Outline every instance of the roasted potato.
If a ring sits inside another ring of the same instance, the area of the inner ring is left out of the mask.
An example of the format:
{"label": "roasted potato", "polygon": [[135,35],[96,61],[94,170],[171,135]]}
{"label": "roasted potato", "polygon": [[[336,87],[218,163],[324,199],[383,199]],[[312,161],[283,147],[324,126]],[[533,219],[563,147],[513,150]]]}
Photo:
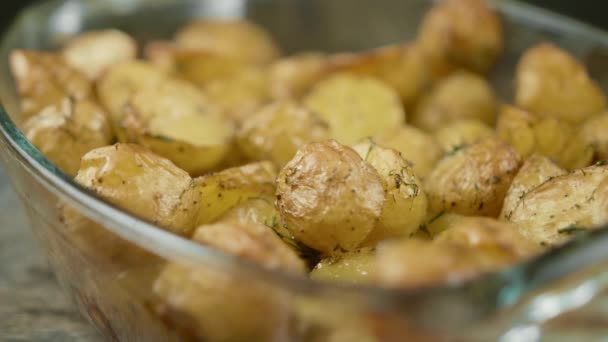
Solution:
{"label": "roasted potato", "polygon": [[272,64],[269,71],[269,85],[271,95],[276,99],[299,99],[306,95],[315,84],[325,77],[330,69],[330,64],[326,55],[319,53],[305,53],[284,58]]}
{"label": "roasted potato", "polygon": [[591,116],[602,113],[606,108],[606,99],[601,89],[596,82],[591,79],[586,70],[575,58],[556,46],[548,43],[543,43],[528,50],[522,57],[518,65],[516,73],[516,88],[515,101],[517,105],[539,116],[559,119],[572,124],[579,124]]}
{"label": "roasted potato", "polygon": [[155,87],[147,87],[135,92],[123,110],[125,115],[120,124],[120,128],[124,133],[124,142],[137,143],[170,160],[183,169],[193,175],[199,175],[216,169],[230,151],[234,132],[234,127],[222,114],[221,110],[210,102],[197,88],[187,82],[175,79],[169,79]]}
{"label": "roasted potato", "polygon": [[427,94],[421,98],[412,114],[410,123],[429,132],[433,132],[445,125],[462,119],[476,119],[490,126],[494,126],[496,119],[498,107],[498,103],[493,91],[486,80],[472,73],[464,72],[458,72],[441,81]]}
{"label": "roasted potato", "polygon": [[594,159],[599,160],[608,160],[608,134],[605,133],[608,132],[608,112],[592,117],[585,121],[580,128],[579,133],[580,138],[588,145],[592,147],[594,151]]}
{"label": "roasted potato", "polygon": [[260,162],[237,167],[231,168],[195,179],[194,188],[197,190],[199,199],[197,201],[199,212],[196,222],[198,225],[211,223],[226,214],[230,210],[239,204],[254,198],[264,198],[273,197],[275,192],[275,185],[276,171],[272,163],[268,162]]}
{"label": "roasted potato", "polygon": [[420,182],[415,175],[411,166],[396,150],[388,149],[378,146],[372,140],[355,145],[353,148],[364,160],[376,170],[380,177],[385,197],[380,218],[376,223],[374,228],[364,242],[365,246],[374,246],[379,242],[386,239],[411,236],[417,231],[427,215],[427,199]]}
{"label": "roasted potato", "polygon": [[141,61],[126,61],[112,66],[102,75],[97,84],[97,95],[100,101],[105,107],[110,115],[112,123],[116,130],[116,134],[120,137],[121,133],[119,127],[125,115],[124,107],[131,99],[136,92],[148,88],[155,88],[167,80],[169,76],[166,73],[152,65]]}
{"label": "roasted potato", "polygon": [[488,138],[448,154],[440,161],[431,174],[425,181],[425,188],[429,201],[430,216],[446,211],[464,215],[497,217],[500,212],[505,195],[522,162],[517,152],[510,146],[496,138]]}
{"label": "roasted potato", "polygon": [[134,39],[125,33],[118,30],[110,29],[109,30],[91,31],[80,35],[70,40],[62,50],[62,55],[66,62],[73,68],[79,71],[90,79],[95,81],[106,70],[113,65],[119,63],[130,60],[135,59],[137,55],[137,44]]}
{"label": "roasted potato", "polygon": [[562,120],[554,118],[540,118],[530,113],[515,107],[503,106],[497,124],[497,132],[500,138],[513,146],[523,158],[527,157],[534,153],[549,157],[563,167],[572,170],[590,165],[593,158],[593,148],[578,132],[577,127]]}
{"label": "roasted potato", "polygon": [[281,214],[282,222],[297,240],[327,255],[354,250],[367,238],[374,228],[381,215],[385,197],[381,179],[377,172],[354,151],[332,140],[304,145],[295,156],[280,172],[277,181],[277,206]]}
{"label": "roasted potato", "polygon": [[535,154],[529,157],[524,163],[513,180],[505,197],[500,217],[501,220],[506,220],[506,218],[519,204],[519,203],[526,194],[550,179],[564,175],[568,172],[551,161],[549,158]]}
{"label": "roasted potato", "polygon": [[449,153],[455,150],[495,135],[495,133],[493,129],[479,120],[475,119],[466,119],[455,121],[442,127],[434,133],[435,140],[437,141],[445,153]]}
{"label": "roasted potato", "polygon": [[312,279],[323,281],[343,283],[369,283],[373,278],[373,270],[375,266],[375,254],[373,249],[368,248],[364,248],[350,252],[329,257],[322,260],[316,265],[310,275]]}
{"label": "roasted potato", "polygon": [[552,178],[522,195],[520,200],[512,210],[504,213],[504,217],[515,225],[522,235],[531,241],[544,246],[557,246],[569,240],[576,232],[592,228],[597,225],[605,223],[606,216],[596,212],[604,200],[597,192],[601,183],[607,179],[608,173],[608,167],[604,165],[598,165],[574,171],[568,174]]}
{"label": "roasted potato", "polygon": [[182,48],[207,51],[229,58],[240,60],[248,63],[265,65],[271,63],[279,58],[281,53],[278,47],[269,33],[259,26],[251,22],[242,19],[238,20],[218,19],[219,20],[205,19],[190,23],[184,27],[176,34],[175,39],[176,44]]}
{"label": "roasted potato", "polygon": [[57,54],[25,50],[16,50],[11,53],[9,58],[10,68],[15,80],[18,92],[21,98],[21,114],[24,119],[38,113],[49,106],[60,106],[62,101],[67,97],[71,97],[77,100],[83,100],[91,97],[92,83],[82,74],[71,67]]}
{"label": "roasted potato", "polygon": [[304,100],[305,106],[328,123],[331,137],[344,144],[353,144],[366,137],[373,136],[402,125],[406,117],[397,93],[392,89],[376,79],[348,74],[340,74],[331,77],[319,83]]}
{"label": "roasted potato", "polygon": [[269,104],[244,120],[237,134],[237,142],[239,147],[250,160],[269,160],[281,167],[293,158],[299,147],[306,143],[326,140],[329,136],[327,124],[313,113],[292,101],[286,100]]}
{"label": "roasted potato", "polygon": [[485,0],[448,0],[435,5],[424,18],[419,29],[417,41],[431,62],[438,63],[445,63],[454,67],[463,67],[481,73],[487,72],[496,62],[504,48],[503,28],[497,13],[486,4]]}
{"label": "roasted potato", "polygon": [[[176,263],[169,263],[154,284],[154,290],[159,299],[155,309],[163,318],[200,340],[225,341],[266,341],[275,338],[282,340],[291,340],[288,334],[290,302],[288,297],[278,289],[269,284],[244,275],[233,275],[208,267],[192,267]],[[267,226],[253,224],[220,223],[199,227],[193,237],[194,241],[259,264],[265,268],[281,270],[297,274],[304,272],[304,264]]]}
{"label": "roasted potato", "polygon": [[81,157],[91,150],[112,144],[113,136],[110,124],[104,111],[100,106],[91,100],[75,100],[71,98],[66,98],[57,105],[50,105],[37,114],[29,118],[23,125],[23,131],[28,140],[39,149],[41,153],[58,166],[62,171],[71,176],[75,176],[79,169]]}
{"label": "roasted potato", "polygon": [[430,173],[439,159],[441,158],[443,154],[437,141],[429,134],[415,127],[409,125],[405,125],[396,129],[388,131],[374,137],[374,141],[381,146],[394,149],[400,152],[404,158],[412,163],[415,174],[421,179],[425,179]]}
{"label": "roasted potato", "polygon": [[83,156],[80,168],[75,179],[81,185],[92,190],[107,201],[166,229],[177,234],[186,236],[190,235],[195,227],[197,192],[192,186],[193,181],[189,175],[168,160],[158,156],[140,146],[129,144],[116,144],[112,146],[103,147],[93,150]]}

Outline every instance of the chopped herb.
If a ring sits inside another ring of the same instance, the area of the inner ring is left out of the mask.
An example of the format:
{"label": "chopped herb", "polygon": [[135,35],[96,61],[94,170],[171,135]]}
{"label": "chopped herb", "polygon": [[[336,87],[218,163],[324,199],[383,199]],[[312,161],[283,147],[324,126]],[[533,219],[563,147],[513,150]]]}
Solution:
{"label": "chopped herb", "polygon": [[446,156],[452,156],[454,155],[465,148],[465,146],[463,145],[458,145],[460,146],[455,146],[451,151],[446,154]]}
{"label": "chopped herb", "polygon": [[445,211],[442,211],[439,213],[428,222],[431,223],[432,223],[438,219],[446,213]]}
{"label": "chopped herb", "polygon": [[372,150],[376,147],[376,144],[373,138],[369,137],[368,140],[369,138],[370,145],[364,159],[366,161],[368,161],[368,159]]}
{"label": "chopped herb", "polygon": [[164,142],[170,143],[175,142],[175,140],[169,137],[162,135],[156,135],[155,138],[163,141]]}
{"label": "chopped herb", "polygon": [[587,229],[577,226],[574,224],[571,225],[564,228],[559,229],[558,232],[560,234],[572,235],[578,233],[586,231]]}
{"label": "chopped herb", "polygon": [[429,238],[432,237],[432,236],[426,224],[422,224],[419,228],[420,230],[426,234]]}
{"label": "chopped herb", "polygon": [[603,166],[608,165],[608,160],[601,160],[597,162],[596,162],[595,166]]}

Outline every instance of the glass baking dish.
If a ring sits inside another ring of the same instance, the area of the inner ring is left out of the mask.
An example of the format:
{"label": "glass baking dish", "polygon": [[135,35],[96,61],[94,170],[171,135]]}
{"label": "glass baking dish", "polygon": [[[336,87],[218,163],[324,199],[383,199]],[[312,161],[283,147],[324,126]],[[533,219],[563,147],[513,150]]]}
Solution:
{"label": "glass baking dish", "polygon": [[[130,33],[142,43],[155,39],[168,38],[179,25],[194,17],[248,17],[269,29],[288,53],[303,50],[341,51],[362,49],[414,38],[419,21],[431,4],[425,0],[168,0],[124,0],[86,1],[65,0],[44,2],[29,8],[18,17],[2,40],[0,48],[0,119],[2,163],[26,209],[32,228],[41,242],[60,282],[84,315],[109,340],[132,341],[215,340],[226,341],[433,341],[437,340],[478,341],[594,340],[608,334],[608,229],[600,229],[530,262],[459,285],[401,291],[358,286],[330,285],[267,270],[167,233],[144,220],[121,211],[80,187],[50,163],[28,142],[17,128],[19,121],[15,88],[8,69],[8,53],[15,48],[50,49],[82,31],[99,28],[115,27]],[[502,14],[507,31],[507,51],[490,78],[504,101],[510,100],[513,68],[524,49],[541,41],[553,41],[579,57],[604,89],[608,89],[608,34],[574,21],[519,2],[506,0],[493,2]],[[199,276],[187,279],[200,288],[200,296],[192,304],[197,315],[185,315],[163,309],[153,294],[153,283],[161,267],[168,262],[182,264],[184,268],[197,270]]]}

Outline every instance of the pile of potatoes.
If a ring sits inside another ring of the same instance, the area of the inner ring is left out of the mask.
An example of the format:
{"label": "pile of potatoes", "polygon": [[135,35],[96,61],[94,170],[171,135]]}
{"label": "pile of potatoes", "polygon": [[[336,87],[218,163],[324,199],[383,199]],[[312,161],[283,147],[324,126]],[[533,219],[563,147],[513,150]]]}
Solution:
{"label": "pile of potatoes", "polygon": [[[514,75],[515,99],[499,99],[485,77],[504,51],[504,39],[499,15],[482,0],[448,0],[435,5],[422,22],[417,39],[369,51],[332,54],[309,52],[284,57],[268,31],[246,20],[198,20],[183,27],[171,41],[156,41],[144,47],[144,59],[137,59],[137,43],[124,32],[113,30],[92,31],[70,40],[62,50],[51,52],[16,50],[9,59],[21,99],[22,129],[27,138],[64,172],[102,198],[173,233],[269,268],[324,281],[373,284],[404,288],[462,282],[522,261],[565,243],[578,233],[608,222],[608,118],[605,95],[581,63],[565,51],[549,43],[533,46],[522,56]],[[176,312],[198,322],[202,333],[229,340],[251,335],[264,341],[273,329],[255,321],[238,322],[238,329],[223,329],[239,309],[230,305],[240,301],[265,302],[264,310],[269,317],[282,317],[281,297],[266,302],[251,291],[225,300],[225,320],[205,317],[204,310],[221,305],[212,295],[240,287],[235,279],[169,262],[152,285],[159,299],[158,313],[170,316]],[[203,279],[214,279],[223,286],[211,287]],[[124,245],[115,242],[114,247],[128,254]]]}

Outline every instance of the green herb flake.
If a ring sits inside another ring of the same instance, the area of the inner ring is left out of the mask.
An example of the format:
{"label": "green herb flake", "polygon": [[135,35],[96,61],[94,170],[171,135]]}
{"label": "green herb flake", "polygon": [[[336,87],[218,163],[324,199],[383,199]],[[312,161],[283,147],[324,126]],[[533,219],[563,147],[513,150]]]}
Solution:
{"label": "green herb flake", "polygon": [[376,143],[372,137],[368,137],[370,145],[364,159],[367,162],[370,155],[372,151],[376,146]]}
{"label": "green herb flake", "polygon": [[608,165],[608,160],[601,160],[597,162],[596,161],[595,166],[603,166]]}
{"label": "green herb flake", "polygon": [[439,213],[429,221],[429,223],[433,223],[434,222],[444,215],[446,212],[444,211],[442,211]]}
{"label": "green herb flake", "polygon": [[579,233],[581,233],[587,231],[587,229],[583,227],[575,226],[577,225],[573,224],[572,225],[562,228],[557,231],[559,234],[572,235]]}

